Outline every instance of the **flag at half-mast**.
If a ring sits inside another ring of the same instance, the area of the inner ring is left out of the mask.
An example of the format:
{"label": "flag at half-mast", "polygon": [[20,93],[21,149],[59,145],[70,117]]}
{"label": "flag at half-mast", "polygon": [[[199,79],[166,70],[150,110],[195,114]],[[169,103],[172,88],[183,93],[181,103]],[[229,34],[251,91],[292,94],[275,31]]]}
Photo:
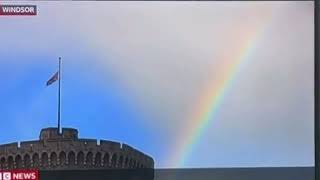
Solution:
{"label": "flag at half-mast", "polygon": [[57,72],[47,81],[46,85],[49,86],[50,85],[59,79],[59,72]]}

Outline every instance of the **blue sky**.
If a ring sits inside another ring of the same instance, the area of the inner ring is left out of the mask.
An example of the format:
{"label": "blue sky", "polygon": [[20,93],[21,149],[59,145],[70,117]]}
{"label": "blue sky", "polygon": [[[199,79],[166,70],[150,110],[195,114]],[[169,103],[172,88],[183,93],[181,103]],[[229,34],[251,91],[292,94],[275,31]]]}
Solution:
{"label": "blue sky", "polygon": [[246,65],[241,69],[225,98],[216,117],[208,125],[207,129],[193,148],[192,155],[185,160],[183,167],[229,167],[260,166],[313,166],[313,2],[308,2],[61,2],[29,2],[38,5],[38,15],[34,17],[0,17],[0,71],[1,80],[0,97],[2,102],[0,106],[1,120],[4,125],[0,127],[0,143],[37,139],[41,128],[57,125],[57,83],[46,88],[45,83],[58,69],[58,57],[62,56],[62,126],[79,128],[80,137],[113,140],[126,143],[154,157],[156,162],[156,167],[177,167],[172,161],[175,150],[185,130],[185,125],[190,119],[192,113],[199,108],[197,104],[202,97],[208,86],[214,85],[219,77],[218,71],[227,64],[221,57],[231,58],[240,43],[240,37],[263,25],[265,28],[262,35],[256,38],[254,48]]}

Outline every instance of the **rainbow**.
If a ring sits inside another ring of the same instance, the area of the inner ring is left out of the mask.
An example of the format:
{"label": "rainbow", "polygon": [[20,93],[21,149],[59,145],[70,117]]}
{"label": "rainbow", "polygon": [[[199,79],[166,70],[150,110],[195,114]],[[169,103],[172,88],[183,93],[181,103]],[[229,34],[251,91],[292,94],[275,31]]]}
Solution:
{"label": "rainbow", "polygon": [[[206,128],[208,127],[210,122],[213,121],[219,110],[222,102],[227,93],[234,83],[236,76],[245,64],[247,64],[250,58],[250,55],[253,54],[255,48],[258,40],[262,33],[266,29],[264,23],[263,25],[256,27],[254,31],[250,31],[247,35],[242,37],[240,40],[241,43],[239,47],[235,56],[229,58],[232,58],[232,63],[227,64],[220,74],[222,74],[222,78],[220,79],[208,88],[206,93],[202,98],[199,104],[195,105],[198,109],[191,119],[190,123],[186,126],[186,130],[178,137],[178,141],[177,150],[173,155],[171,164],[175,167],[184,167],[186,161],[204,132],[206,132]],[[230,62],[230,59],[226,60]]]}

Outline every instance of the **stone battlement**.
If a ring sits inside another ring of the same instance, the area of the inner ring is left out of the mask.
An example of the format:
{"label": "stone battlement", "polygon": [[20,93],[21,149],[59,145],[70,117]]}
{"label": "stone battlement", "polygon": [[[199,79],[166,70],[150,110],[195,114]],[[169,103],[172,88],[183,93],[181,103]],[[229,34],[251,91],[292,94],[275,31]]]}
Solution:
{"label": "stone battlement", "polygon": [[42,169],[62,169],[71,168],[76,169],[80,167],[90,168],[97,167],[101,168],[105,167],[112,168],[154,168],[154,162],[151,157],[141,152],[126,144],[123,144],[116,142],[104,140],[88,139],[78,138],[78,130],[70,128],[63,128],[62,133],[58,133],[58,128],[48,128],[41,130],[39,140],[33,141],[16,142],[14,143],[0,145],[0,167],[4,169],[27,167],[38,167]]}
{"label": "stone battlement", "polygon": [[42,140],[50,141],[51,140],[62,140],[60,139],[67,140],[74,140],[78,139],[78,131],[76,129],[70,128],[62,128],[62,132],[61,134],[59,133],[57,128],[45,128],[47,129],[42,129],[40,133],[39,139]]}

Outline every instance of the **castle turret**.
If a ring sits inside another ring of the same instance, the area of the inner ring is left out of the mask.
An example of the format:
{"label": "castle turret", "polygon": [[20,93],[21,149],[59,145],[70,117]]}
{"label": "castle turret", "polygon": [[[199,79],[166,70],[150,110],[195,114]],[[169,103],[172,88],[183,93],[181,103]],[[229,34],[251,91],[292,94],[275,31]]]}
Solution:
{"label": "castle turret", "polygon": [[48,141],[63,140],[77,140],[78,138],[78,130],[73,128],[63,128],[61,133],[58,132],[58,128],[44,128],[46,129],[42,129],[40,133],[40,140]]}

